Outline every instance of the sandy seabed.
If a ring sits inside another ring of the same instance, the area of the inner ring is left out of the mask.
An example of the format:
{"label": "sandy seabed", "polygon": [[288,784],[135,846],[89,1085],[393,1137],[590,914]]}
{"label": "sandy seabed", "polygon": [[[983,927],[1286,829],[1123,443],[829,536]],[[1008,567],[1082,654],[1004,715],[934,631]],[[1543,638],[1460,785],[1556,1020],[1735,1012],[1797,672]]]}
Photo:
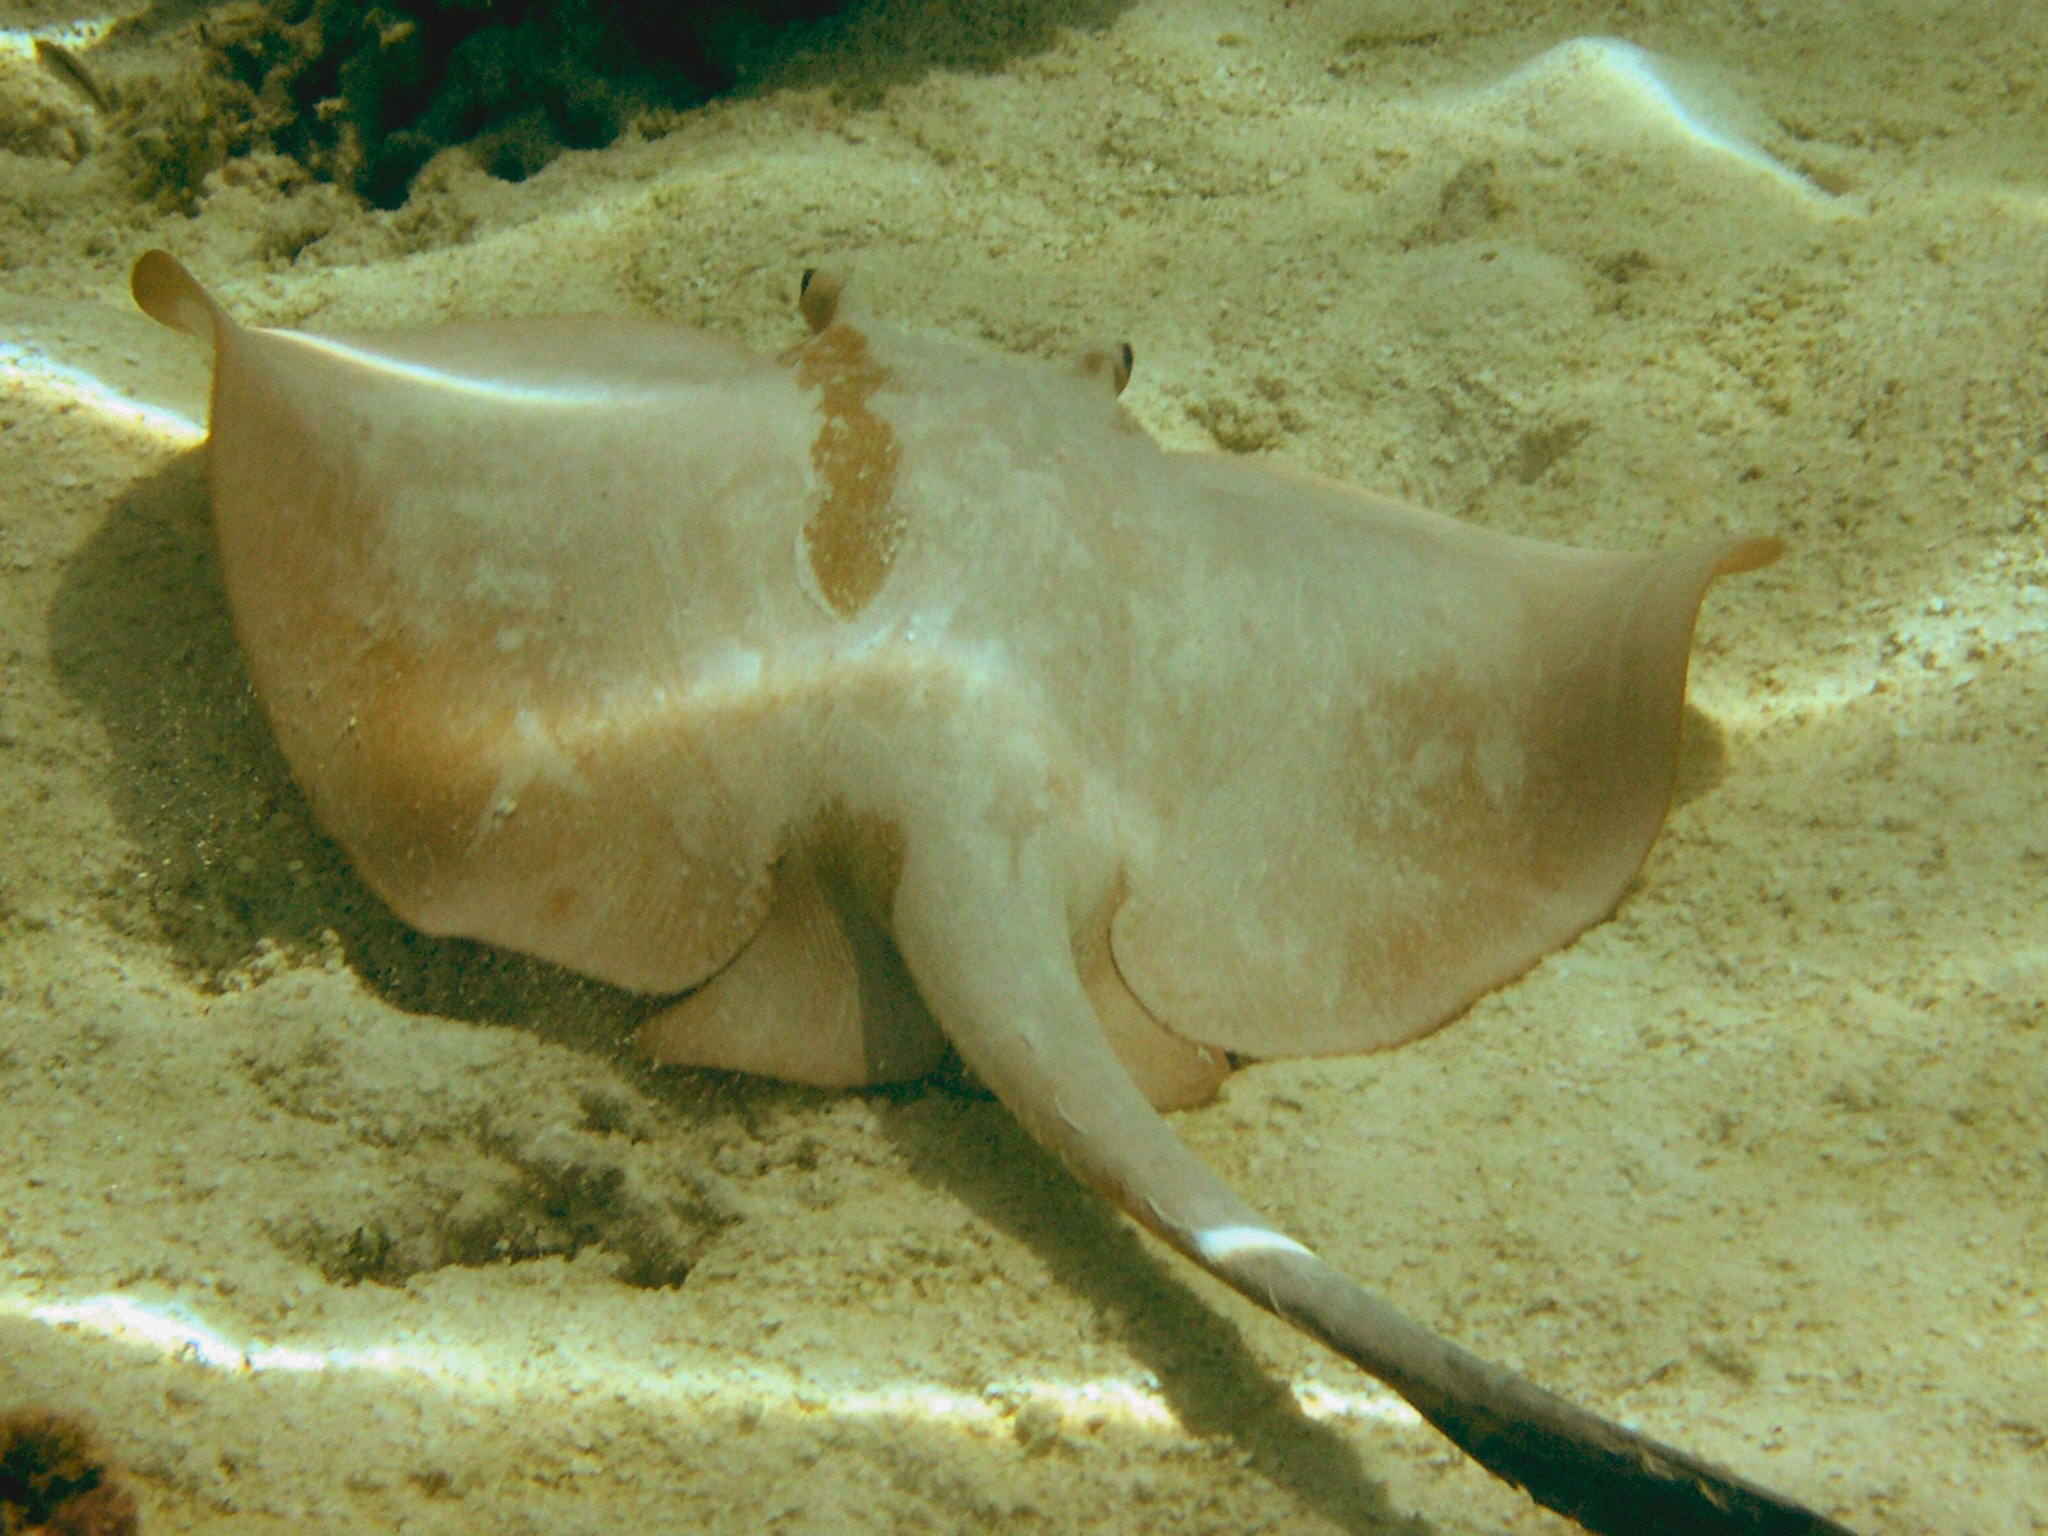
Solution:
{"label": "sandy seabed", "polygon": [[1139,360],[1127,403],[1164,442],[1273,456],[1519,533],[1617,547],[1744,530],[1783,537],[1782,564],[1714,590],[1700,631],[1686,778],[1670,826],[1616,916],[1428,1040],[1378,1057],[1251,1066],[1178,1131],[1273,1217],[1424,1321],[1578,1399],[1804,1498],[1872,1536],[2048,1531],[2048,11],[2021,4],[1147,4],[1005,8],[1017,40],[964,69],[919,63],[968,25],[918,4],[879,4],[742,96],[505,185],[446,153],[396,212],[372,212],[260,158],[215,173],[194,212],[161,212],[102,169],[92,108],[11,43],[1,67],[0,434],[0,1405],[49,1402],[90,1416],[137,1484],[147,1532],[1537,1532],[1567,1528],[1473,1468],[1370,1383],[1133,1234],[957,1080],[844,1097],[639,1065],[626,1041],[648,1004],[506,956],[411,936],[376,906],[310,824],[248,698],[212,569],[196,456],[174,425],[119,400],[202,416],[206,359],[129,306],[126,267],[147,246],[171,246],[249,321],[337,330],[550,310],[654,313],[784,345],[801,268],[839,255],[883,316],[1035,355],[1127,335]]}

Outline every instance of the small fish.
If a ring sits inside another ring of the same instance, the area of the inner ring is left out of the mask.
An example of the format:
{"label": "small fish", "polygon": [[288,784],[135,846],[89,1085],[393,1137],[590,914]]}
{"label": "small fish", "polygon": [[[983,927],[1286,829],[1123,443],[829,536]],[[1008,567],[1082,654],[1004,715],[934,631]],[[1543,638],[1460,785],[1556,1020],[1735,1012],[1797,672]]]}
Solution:
{"label": "small fish", "polygon": [[37,60],[56,77],[62,80],[86,98],[98,112],[104,114],[110,110],[110,100],[106,92],[74,50],[51,39],[38,37],[33,44]]}

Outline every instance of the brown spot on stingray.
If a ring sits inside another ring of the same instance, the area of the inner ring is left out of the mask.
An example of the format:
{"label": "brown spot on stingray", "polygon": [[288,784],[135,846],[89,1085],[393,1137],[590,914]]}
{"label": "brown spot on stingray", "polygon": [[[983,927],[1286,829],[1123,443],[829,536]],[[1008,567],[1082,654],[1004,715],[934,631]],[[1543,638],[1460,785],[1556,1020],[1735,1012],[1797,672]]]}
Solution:
{"label": "brown spot on stingray", "polygon": [[[1428,985],[1445,933],[1477,946],[1490,925],[1526,922],[1532,893],[1568,875],[1547,859],[1541,825],[1528,818],[1529,806],[1550,800],[1549,786],[1525,782],[1545,765],[1530,762],[1516,733],[1499,720],[1503,701],[1487,698],[1449,666],[1367,686],[1346,723],[1340,773],[1342,826],[1388,899],[1345,926],[1345,987],[1353,1007],[1396,1013],[1402,998]],[[1426,859],[1408,852],[1420,843],[1432,850]],[[1471,868],[1488,872],[1480,882],[1464,876]]]}
{"label": "brown spot on stingray", "polygon": [[800,543],[818,593],[833,614],[850,619],[870,602],[885,582],[903,536],[905,521],[892,505],[900,449],[890,425],[868,407],[869,397],[888,379],[888,371],[873,361],[865,335],[850,325],[834,322],[798,353],[795,370],[802,386],[820,389],[823,422],[811,449],[811,463],[824,488],[821,500],[804,526]]}

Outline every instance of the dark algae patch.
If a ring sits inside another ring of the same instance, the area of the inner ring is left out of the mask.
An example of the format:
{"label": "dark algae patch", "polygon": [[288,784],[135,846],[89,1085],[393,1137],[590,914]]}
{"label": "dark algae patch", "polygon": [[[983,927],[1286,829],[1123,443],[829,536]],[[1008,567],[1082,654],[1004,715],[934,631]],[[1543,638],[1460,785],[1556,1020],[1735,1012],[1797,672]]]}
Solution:
{"label": "dark algae patch", "polygon": [[29,1407],[0,1411],[0,1536],[135,1536],[139,1529],[135,1497],[116,1472],[90,1428],[80,1419],[42,1408]]}
{"label": "dark algae patch", "polygon": [[[91,108],[91,123],[60,145],[74,162],[99,149],[136,199],[191,214],[202,203],[208,178],[232,162],[247,161],[243,184],[264,184],[291,196],[318,182],[389,210],[404,205],[421,170],[441,150],[463,145],[494,178],[522,181],[565,151],[603,148],[632,126],[657,134],[680,113],[767,84],[827,89],[838,102],[874,105],[889,89],[937,68],[980,73],[1107,23],[1125,0],[993,0],[989,5],[952,7],[856,0],[381,0],[153,0],[88,47],[45,44],[37,56],[48,77]],[[11,135],[51,132],[35,122]],[[0,151],[11,131],[0,121]]]}
{"label": "dark algae patch", "polygon": [[202,56],[196,87],[165,98],[138,92],[128,144],[141,177],[173,203],[191,197],[203,177],[234,154],[268,146],[380,207],[398,207],[425,161],[447,146],[467,143],[491,175],[523,180],[564,150],[606,146],[641,113],[694,107],[740,83],[749,60],[788,27],[838,8],[834,0],[771,0],[758,4],[665,4],[650,0],[385,0],[248,0],[204,9],[167,3],[141,14],[126,30],[156,38],[183,31]]}

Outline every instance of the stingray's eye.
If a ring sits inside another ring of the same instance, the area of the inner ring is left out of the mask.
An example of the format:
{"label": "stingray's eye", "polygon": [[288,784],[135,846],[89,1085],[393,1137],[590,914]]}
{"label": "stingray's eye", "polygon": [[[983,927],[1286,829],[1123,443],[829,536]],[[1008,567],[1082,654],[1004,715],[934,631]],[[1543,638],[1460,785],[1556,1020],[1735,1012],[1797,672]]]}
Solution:
{"label": "stingray's eye", "polygon": [[1112,345],[1094,346],[1083,350],[1076,361],[1077,370],[1083,377],[1092,378],[1101,377],[1107,379],[1114,393],[1121,394],[1130,380],[1134,361],[1134,352],[1128,341]]}
{"label": "stingray's eye", "polygon": [[808,267],[802,274],[799,293],[799,310],[811,331],[815,333],[823,331],[833,322],[844,288],[844,276],[833,267]]}

